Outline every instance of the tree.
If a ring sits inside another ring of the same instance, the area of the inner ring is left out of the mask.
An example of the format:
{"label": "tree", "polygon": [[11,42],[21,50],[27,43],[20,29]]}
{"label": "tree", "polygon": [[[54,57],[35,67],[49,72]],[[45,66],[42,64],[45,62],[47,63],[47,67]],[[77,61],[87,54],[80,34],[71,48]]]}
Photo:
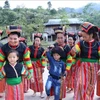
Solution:
{"label": "tree", "polygon": [[57,11],[55,9],[51,9],[50,12],[51,15],[53,15],[57,14]]}
{"label": "tree", "polygon": [[[61,26],[65,25],[69,23],[67,14],[64,8],[59,8],[58,10],[58,14],[56,15],[59,20],[60,17],[61,21]],[[68,27],[67,25],[66,27]]]}
{"label": "tree", "polygon": [[48,3],[48,9],[50,10],[52,6],[51,1],[48,1],[47,5]]}
{"label": "tree", "polygon": [[10,5],[8,0],[6,0],[4,4],[4,8],[6,9],[10,9]]}
{"label": "tree", "polygon": [[100,11],[98,11],[94,9],[93,8],[93,4],[91,3],[87,5],[86,5],[83,10],[82,15],[80,16],[84,22],[85,21],[90,22],[98,26],[100,26],[100,12],[99,14]]}

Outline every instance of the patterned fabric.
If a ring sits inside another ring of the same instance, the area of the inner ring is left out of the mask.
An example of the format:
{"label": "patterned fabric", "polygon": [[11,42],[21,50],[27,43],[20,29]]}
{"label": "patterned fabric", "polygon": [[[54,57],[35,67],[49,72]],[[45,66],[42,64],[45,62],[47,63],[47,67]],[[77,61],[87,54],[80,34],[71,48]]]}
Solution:
{"label": "patterned fabric", "polygon": [[66,79],[66,81],[67,85],[66,83],[67,88],[69,88],[73,89],[73,84],[74,80],[73,75],[73,67],[75,66],[72,66],[70,70],[67,74]]}
{"label": "patterned fabric", "polygon": [[[97,91],[96,93],[98,97],[99,95],[100,97],[100,75],[97,75],[97,89],[96,87]],[[98,70],[100,70],[100,45],[98,49],[99,59],[99,63]],[[100,43],[99,42],[99,44],[100,44]]]}
{"label": "patterned fabric", "polygon": [[99,46],[97,41],[92,41],[91,43],[87,43],[83,41],[80,41],[79,43],[75,45],[74,49],[76,53],[80,53],[80,58],[76,64],[76,68],[75,79],[76,84],[74,84],[75,88],[74,86],[75,89],[74,94],[74,100],[93,100],[95,86],[96,80],[96,76],[98,68],[98,64],[99,56],[98,51],[99,53]]}
{"label": "patterned fabric", "polygon": [[87,34],[89,30],[93,27],[94,27],[94,28],[97,33],[98,29],[98,28],[91,23],[87,22],[84,22],[81,26],[81,30],[86,32]]}
{"label": "patterned fabric", "polygon": [[0,93],[3,93],[5,89],[5,79],[4,79],[0,81]]}
{"label": "patterned fabric", "polygon": [[42,34],[40,33],[35,33],[34,36],[34,40],[36,37],[41,39],[42,41],[43,37],[42,39]]}
{"label": "patterned fabric", "polygon": [[76,44],[74,48],[76,53],[82,52],[80,54],[80,58],[85,58],[93,60],[99,60],[100,49],[99,42],[94,40],[93,40],[89,42],[81,41],[80,42]]}
{"label": "patterned fabric", "polygon": [[67,55],[66,66],[66,70],[69,71],[70,71],[72,64],[72,57],[69,53],[69,55]]}
{"label": "patterned fabric", "polygon": [[28,69],[31,74],[33,73],[31,59],[30,61],[30,56],[29,49],[27,48],[24,53],[23,58],[24,63]]}
{"label": "patterned fabric", "polygon": [[48,62],[49,62],[46,56],[46,51],[44,51],[41,57],[41,62],[42,66],[47,67],[48,66]]}
{"label": "patterned fabric", "polygon": [[81,51],[80,48],[80,42],[76,44],[75,47],[75,52],[78,53]]}
{"label": "patterned fabric", "polygon": [[[15,85],[21,83],[22,81],[21,77],[24,76],[28,78],[29,79],[30,79],[29,75],[30,77],[30,74],[22,64],[18,63],[13,67],[14,66],[11,66],[8,62],[2,69],[0,73],[0,79],[3,80],[1,79],[6,78],[6,83],[11,85]],[[13,70],[11,71],[10,67],[11,68],[13,68]],[[12,75],[10,74],[15,74],[15,77],[14,75],[10,76]],[[4,69],[8,67],[9,69]],[[20,74],[18,77],[18,73],[20,73]],[[16,67],[16,68],[15,69],[15,67]],[[9,72],[9,70],[10,70],[10,71]],[[8,76],[8,74],[9,74],[9,75]]]}
{"label": "patterned fabric", "polygon": [[55,35],[56,34],[61,33],[65,35],[66,31],[66,26],[62,26],[64,27],[58,27],[54,28]]}
{"label": "patterned fabric", "polygon": [[[15,49],[16,50],[19,52],[20,56],[19,58],[23,58],[21,60],[22,63],[22,60],[31,74],[33,72],[32,67],[32,63],[31,63],[29,50],[26,46],[25,48],[25,44],[24,46],[21,42],[19,45],[20,46]],[[5,60],[6,60],[6,56],[9,49],[10,50],[14,48],[10,48],[8,44],[8,43],[4,45],[3,45],[1,49],[0,50],[0,70],[2,68]]]}
{"label": "patterned fabric", "polygon": [[77,84],[78,80],[77,82],[78,78],[78,68],[80,67],[80,63],[81,63],[79,59],[78,59],[75,64],[74,67],[75,68],[74,71],[74,76],[73,74],[74,78],[74,83],[73,81],[74,85],[74,94],[75,94],[77,87],[76,89]]}
{"label": "patterned fabric", "polygon": [[6,87],[5,96],[5,100],[24,100],[23,86],[23,84],[21,82],[20,84],[12,86],[7,84]]}
{"label": "patterned fabric", "polygon": [[28,80],[28,79],[24,77],[23,80],[22,84],[23,82],[23,89],[24,93],[28,93],[27,92],[30,88],[30,80]]}
{"label": "patterned fabric", "polygon": [[37,61],[35,63],[35,61],[32,63],[34,72],[34,83],[31,83],[31,89],[35,92],[43,92],[43,78],[42,73],[43,75],[43,69],[39,60]]}
{"label": "patterned fabric", "polygon": [[96,95],[99,96],[100,96],[100,75],[97,75],[97,82]]}
{"label": "patterned fabric", "polygon": [[[43,69],[45,65],[43,61],[44,61],[44,58],[42,58],[42,55],[44,51],[44,48],[40,46],[30,45],[32,46],[29,46],[30,51],[30,55],[32,62],[33,60],[32,64],[34,72],[33,74],[35,82],[34,80],[34,83],[31,83],[31,87],[30,88],[35,92],[42,92],[43,90],[43,79],[42,75],[43,73]],[[39,37],[39,35],[41,39],[42,38],[40,34],[36,34],[35,37]]]}
{"label": "patterned fabric", "polygon": [[6,33],[9,34],[12,32],[20,32],[18,33],[22,32],[22,27],[21,26],[9,25],[11,26],[7,26]]}
{"label": "patterned fabric", "polygon": [[61,80],[61,84],[60,93],[60,99],[67,97],[66,96],[66,81],[63,77]]}
{"label": "patterned fabric", "polygon": [[96,80],[96,75],[98,67],[98,64],[96,63],[85,62],[81,62],[80,67],[78,69],[78,73],[77,71],[78,77],[76,87],[76,92],[75,93],[74,100],[93,100],[95,86]]}

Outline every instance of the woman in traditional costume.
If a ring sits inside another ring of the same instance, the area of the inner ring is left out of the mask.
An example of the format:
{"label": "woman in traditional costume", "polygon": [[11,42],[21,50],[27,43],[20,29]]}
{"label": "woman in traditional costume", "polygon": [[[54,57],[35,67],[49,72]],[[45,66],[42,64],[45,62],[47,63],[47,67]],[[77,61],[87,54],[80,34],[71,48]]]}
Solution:
{"label": "woman in traditional costume", "polygon": [[74,100],[93,100],[95,87],[97,73],[98,69],[98,65],[100,56],[100,47],[98,39],[97,41],[97,36],[98,28],[92,24],[88,22],[84,22],[81,26],[81,28],[83,40],[78,42],[72,49],[71,53],[76,53],[76,54],[80,53],[80,59],[79,57],[80,63],[79,61],[79,66],[75,66],[78,67],[77,75],[77,79],[76,90],[74,96]]}
{"label": "woman in traditional costume", "polygon": [[32,62],[34,73],[33,72],[34,77],[34,81],[35,82],[31,83],[31,88],[34,92],[34,94],[32,95],[36,96],[36,92],[40,92],[40,97],[43,98],[44,97],[43,94],[43,89],[44,91],[43,86],[43,76],[44,68],[41,63],[42,58],[41,58],[44,51],[44,49],[45,48],[41,47],[42,34],[40,33],[36,33],[34,36],[34,40],[33,45],[29,46],[30,51],[30,55]]}

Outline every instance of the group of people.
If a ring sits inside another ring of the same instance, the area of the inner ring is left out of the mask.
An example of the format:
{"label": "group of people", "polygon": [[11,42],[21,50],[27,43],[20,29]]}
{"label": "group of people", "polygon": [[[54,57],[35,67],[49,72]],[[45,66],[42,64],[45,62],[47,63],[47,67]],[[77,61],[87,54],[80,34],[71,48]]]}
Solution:
{"label": "group of people", "polygon": [[[29,47],[19,41],[20,39],[21,32],[22,30],[20,26],[11,26],[7,27],[8,43],[7,43],[2,46],[1,45],[0,54],[0,93],[4,92],[5,89],[5,100],[24,100],[24,92],[26,92],[29,88],[33,90],[33,96],[36,96],[36,92],[40,92],[40,97],[42,98],[44,97],[43,92],[44,91],[43,84],[43,74],[45,66],[48,69],[49,73],[47,81],[45,87],[45,91],[47,95],[46,100],[49,100],[50,96],[54,95],[54,100],[61,100],[66,97],[66,100],[67,100],[66,92],[69,93],[72,91],[74,92],[74,96],[73,99],[76,100],[93,100],[95,87],[97,81],[97,95],[100,96],[100,89],[99,91],[100,85],[100,72],[99,68],[100,60],[100,46],[99,37],[100,33],[99,32],[99,28],[91,23],[87,22],[84,22],[81,26],[81,30],[79,34],[78,33],[79,39],[78,41],[75,37],[75,34],[70,34],[70,33],[66,35],[66,31],[65,31],[64,27],[58,27],[54,29],[54,31],[56,35],[56,42],[45,49],[41,46],[42,34],[38,34],[40,33],[34,35],[34,40],[33,44]],[[26,84],[27,83],[28,88],[25,90]],[[67,37],[67,39],[65,42],[65,37]]]}

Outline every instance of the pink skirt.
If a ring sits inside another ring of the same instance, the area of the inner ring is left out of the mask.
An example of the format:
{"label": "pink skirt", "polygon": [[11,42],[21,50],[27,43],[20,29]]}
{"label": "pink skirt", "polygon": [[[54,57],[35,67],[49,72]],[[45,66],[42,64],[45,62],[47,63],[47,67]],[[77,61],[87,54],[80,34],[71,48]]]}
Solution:
{"label": "pink skirt", "polygon": [[98,68],[98,64],[96,63],[85,62],[81,62],[77,72],[77,77],[78,75],[77,80],[77,82],[74,96],[74,100],[93,100],[95,87],[96,81],[96,77]]}
{"label": "pink skirt", "polygon": [[5,100],[24,100],[24,95],[23,88],[23,84],[21,83],[17,85],[15,85],[11,86],[13,85],[8,85],[7,83],[6,87],[5,98]]}

